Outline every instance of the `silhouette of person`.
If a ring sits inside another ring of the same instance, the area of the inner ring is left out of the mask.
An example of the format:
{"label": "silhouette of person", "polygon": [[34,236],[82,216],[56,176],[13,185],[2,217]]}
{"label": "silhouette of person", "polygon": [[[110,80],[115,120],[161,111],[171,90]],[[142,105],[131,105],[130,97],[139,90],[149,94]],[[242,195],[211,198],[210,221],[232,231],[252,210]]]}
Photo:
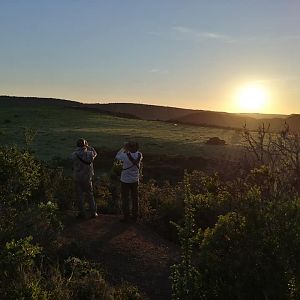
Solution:
{"label": "silhouette of person", "polygon": [[[138,189],[139,182],[140,178],[140,164],[143,157],[141,152],[138,151],[138,143],[134,142],[127,142],[121,150],[116,154],[116,159],[122,161],[123,165],[120,181],[121,181],[121,192],[122,206],[124,218],[123,217],[122,221],[126,222],[130,220],[136,221],[138,217],[139,202]],[[129,195],[131,196],[132,206],[132,211],[130,211],[130,202]]]}
{"label": "silhouette of person", "polygon": [[88,198],[91,217],[98,217],[97,209],[93,193],[93,187],[92,180],[94,173],[93,162],[97,155],[97,153],[94,148],[88,146],[88,143],[85,139],[81,138],[76,143],[77,146],[75,150],[71,155],[71,159],[73,160],[73,176],[75,184],[75,187],[78,204],[79,212],[78,217],[82,218],[86,217],[84,206],[84,194],[86,194]]}

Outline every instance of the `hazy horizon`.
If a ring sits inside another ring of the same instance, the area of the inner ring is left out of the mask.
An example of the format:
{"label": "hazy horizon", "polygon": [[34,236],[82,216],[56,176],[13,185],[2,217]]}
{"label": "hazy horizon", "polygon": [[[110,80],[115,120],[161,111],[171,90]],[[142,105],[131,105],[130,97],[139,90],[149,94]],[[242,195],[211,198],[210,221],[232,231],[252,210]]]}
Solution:
{"label": "hazy horizon", "polygon": [[1,52],[0,93],[9,95],[58,98],[90,103],[104,102],[108,103],[121,102],[139,103],[183,108],[240,113],[291,114],[300,112],[300,3],[293,1],[260,1],[242,2],[235,0],[218,3],[209,3],[195,0],[184,2],[178,0],[154,1],[139,1],[135,0],[123,1],[59,1],[43,2],[36,0],[29,0],[25,2],[5,1],[1,4],[0,16]]}
{"label": "hazy horizon", "polygon": [[100,102],[102,101],[83,102],[77,99],[56,98],[50,97],[29,96],[15,95],[1,95],[0,93],[0,97],[22,98],[31,98],[44,99],[48,99],[68,101],[77,102],[81,104],[131,104],[144,105],[157,106],[171,108],[187,110],[204,111],[214,112],[221,113],[237,114],[262,115],[277,115],[288,116],[293,114],[264,113],[262,112],[254,113],[256,112],[232,112],[217,110],[207,110],[199,108],[174,106],[170,105],[156,104],[151,103],[135,102]]}

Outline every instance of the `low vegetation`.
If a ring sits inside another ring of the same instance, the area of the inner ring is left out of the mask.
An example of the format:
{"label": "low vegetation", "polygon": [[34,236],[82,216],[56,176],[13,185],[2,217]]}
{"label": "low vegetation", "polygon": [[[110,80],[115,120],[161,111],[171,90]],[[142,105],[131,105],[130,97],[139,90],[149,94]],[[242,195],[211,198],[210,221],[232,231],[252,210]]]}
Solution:
{"label": "low vegetation", "polygon": [[[52,169],[36,160],[28,151],[21,151],[15,148],[7,147],[0,147],[0,244],[0,289],[1,299],[79,299],[141,299],[140,294],[136,288],[125,284],[121,286],[112,287],[106,281],[100,266],[94,264],[81,258],[62,255],[64,246],[60,237],[63,226],[61,218],[63,209],[73,204],[68,201],[69,180],[61,176],[57,176],[56,170]],[[62,194],[64,201],[60,201]],[[71,196],[69,201],[73,201]]]}
{"label": "low vegetation", "polygon": [[[300,227],[300,201],[298,183],[300,175],[297,162],[299,143],[299,138],[297,134],[291,134],[287,128],[278,136],[269,135],[268,130],[262,126],[259,130],[259,139],[255,141],[249,132],[245,130],[245,137],[249,142],[250,152],[256,159],[251,161],[257,165],[245,176],[236,178],[228,183],[217,180],[209,180],[201,183],[200,188],[195,190],[195,177],[186,173],[184,186],[185,194],[184,202],[185,206],[184,222],[181,226],[177,224],[182,251],[182,261],[173,267],[172,279],[174,299],[300,299],[300,279],[299,266],[300,241],[299,237]],[[205,209],[204,217],[211,216],[205,222],[200,217]]]}
{"label": "low vegetation", "polygon": [[[231,175],[196,170],[187,172],[179,181],[155,180],[149,176],[140,183],[140,221],[162,236],[181,246],[181,258],[172,268],[170,281],[174,299],[300,299],[300,195],[300,138],[287,127],[275,135],[268,126],[260,126],[255,134],[244,128],[244,132],[236,132],[244,142],[246,150]],[[22,132],[17,131],[24,120],[17,108],[7,118],[12,121],[3,123],[0,137],[6,146],[0,146],[0,299],[142,299],[144,294],[131,284],[111,285],[100,263],[96,263],[80,254],[78,250],[65,244],[62,234],[67,214],[75,208],[75,199],[70,174],[63,169],[58,159],[46,162],[37,157],[48,147],[36,148],[40,141],[47,138],[55,151],[61,147],[66,147],[65,140],[60,140],[62,145],[56,147],[54,142],[67,135],[73,141],[77,135],[95,134],[100,119],[103,126],[101,130],[108,136],[114,131],[120,139],[125,137],[119,130],[125,124],[123,119],[114,118],[114,125],[110,124],[112,116],[100,116],[92,112],[85,112],[87,130],[77,119],[82,112],[70,109],[68,117],[73,130],[64,128],[63,111],[53,108],[45,116],[45,107],[36,107],[26,111],[27,117],[38,111],[44,119],[44,123],[37,117],[38,131],[34,130],[29,121],[24,122]],[[113,167],[95,181],[95,197],[101,213],[120,214],[120,190],[119,181],[120,165],[116,162]],[[170,124],[151,122],[148,129],[140,130],[127,120],[126,127],[131,135],[134,131],[137,138],[145,138],[153,130],[159,128],[158,132],[150,134],[159,136],[174,149],[175,143],[169,130],[170,141],[165,137]],[[20,137],[20,146],[11,146],[13,139],[9,134],[15,131]],[[183,143],[183,137],[176,137],[178,144]],[[187,131],[193,132],[192,127],[185,127]],[[131,122],[146,122],[135,120]]]}

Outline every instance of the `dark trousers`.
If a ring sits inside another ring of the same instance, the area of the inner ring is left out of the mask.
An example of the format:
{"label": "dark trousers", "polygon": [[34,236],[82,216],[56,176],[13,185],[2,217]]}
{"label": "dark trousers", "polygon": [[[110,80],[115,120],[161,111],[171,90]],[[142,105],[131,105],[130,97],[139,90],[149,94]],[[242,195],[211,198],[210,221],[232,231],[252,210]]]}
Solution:
{"label": "dark trousers", "polygon": [[[132,215],[133,219],[137,221],[138,213],[138,182],[132,183],[127,183],[121,182],[121,189],[122,207],[125,220],[126,219],[127,219]],[[130,204],[129,195],[131,196],[132,206],[132,214],[130,212]]]}

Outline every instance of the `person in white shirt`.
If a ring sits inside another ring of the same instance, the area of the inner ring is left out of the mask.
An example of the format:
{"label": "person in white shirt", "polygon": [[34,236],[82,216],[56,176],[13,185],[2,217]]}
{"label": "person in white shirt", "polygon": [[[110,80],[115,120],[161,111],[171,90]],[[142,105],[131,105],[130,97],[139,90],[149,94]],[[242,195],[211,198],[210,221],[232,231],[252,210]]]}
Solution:
{"label": "person in white shirt", "polygon": [[[138,151],[138,143],[134,142],[127,142],[124,146],[116,155],[116,159],[122,161],[123,167],[120,180],[121,182],[121,190],[122,206],[124,218],[125,219],[121,220],[126,222],[130,220],[136,221],[138,217],[139,200],[138,197],[138,188],[140,177],[140,171],[141,161],[143,157],[141,152]],[[132,206],[132,211],[130,212],[129,198],[129,194],[131,196]]]}
{"label": "person in white shirt", "polygon": [[93,162],[97,155],[97,153],[94,148],[88,146],[87,140],[81,138],[77,142],[77,147],[73,153],[72,152],[71,158],[73,161],[73,176],[75,183],[76,192],[78,200],[79,215],[77,216],[80,217],[85,218],[84,199],[84,194],[86,193],[88,197],[90,210],[91,212],[91,217],[98,217],[96,204],[94,199],[92,179],[94,175]]}

